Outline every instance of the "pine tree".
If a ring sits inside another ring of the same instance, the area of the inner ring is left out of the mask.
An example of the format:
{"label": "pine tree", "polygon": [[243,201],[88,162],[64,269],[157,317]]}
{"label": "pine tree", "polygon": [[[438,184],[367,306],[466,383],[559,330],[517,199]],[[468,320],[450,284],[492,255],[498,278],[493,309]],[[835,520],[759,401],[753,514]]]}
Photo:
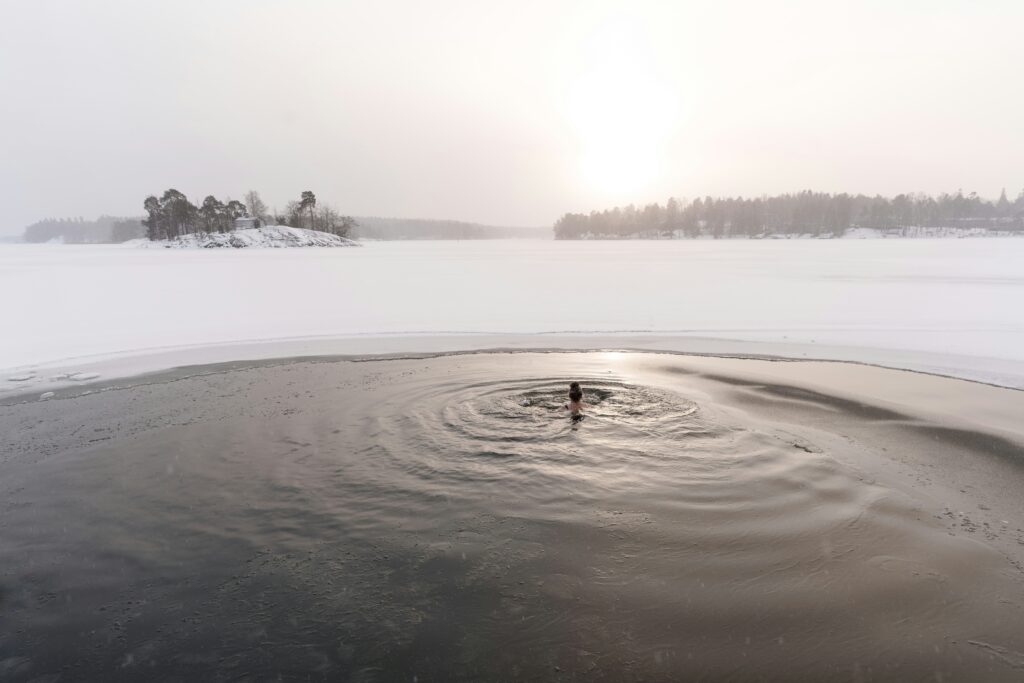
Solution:
{"label": "pine tree", "polygon": [[996,214],[998,218],[1009,217],[1011,213],[1011,206],[1006,194],[1005,188],[1003,188],[996,204]]}
{"label": "pine tree", "polygon": [[144,208],[148,215],[142,222],[146,229],[146,236],[151,240],[157,240],[162,239],[166,236],[162,233],[163,227],[162,208],[160,202],[156,197],[151,195],[144,200]]}
{"label": "pine tree", "polygon": [[666,204],[664,223],[664,229],[670,236],[675,237],[675,232],[680,226],[680,212],[678,199],[670,197]]}
{"label": "pine tree", "polygon": [[316,198],[313,192],[308,190],[302,192],[299,204],[300,210],[304,210],[308,211],[310,222],[310,229],[315,231],[314,212],[316,204]]}
{"label": "pine tree", "polygon": [[217,232],[223,232],[224,214],[224,204],[211,195],[205,198],[199,210],[199,213],[202,219],[203,230],[208,233]]}
{"label": "pine tree", "polygon": [[164,231],[167,238],[175,238],[181,235],[193,233],[195,225],[195,220],[198,214],[198,209],[188,201],[184,194],[172,188],[165,191],[160,200],[164,222]]}
{"label": "pine tree", "polygon": [[229,200],[224,209],[225,217],[225,232],[234,230],[236,219],[248,216],[246,207],[243,203],[237,200]]}

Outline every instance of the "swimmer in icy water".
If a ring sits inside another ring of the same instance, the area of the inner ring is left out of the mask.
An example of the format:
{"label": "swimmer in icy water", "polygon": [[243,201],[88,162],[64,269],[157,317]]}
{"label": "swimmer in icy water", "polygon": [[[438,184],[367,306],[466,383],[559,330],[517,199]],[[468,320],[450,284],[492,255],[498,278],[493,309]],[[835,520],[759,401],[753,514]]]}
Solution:
{"label": "swimmer in icy water", "polygon": [[569,399],[568,403],[563,404],[563,409],[569,412],[570,419],[573,424],[580,422],[585,418],[582,412],[583,404],[583,392],[579,382],[575,382],[570,383],[568,397]]}

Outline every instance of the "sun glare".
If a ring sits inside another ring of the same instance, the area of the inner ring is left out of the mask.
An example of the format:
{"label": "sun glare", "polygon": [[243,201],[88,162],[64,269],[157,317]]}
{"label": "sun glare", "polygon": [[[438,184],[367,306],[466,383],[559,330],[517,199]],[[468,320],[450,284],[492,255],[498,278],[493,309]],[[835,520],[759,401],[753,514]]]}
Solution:
{"label": "sun glare", "polygon": [[579,148],[579,170],[582,180],[590,190],[610,198],[626,197],[651,185],[662,172],[661,163],[676,114],[676,102],[671,90],[659,79],[644,48],[642,38],[617,26],[596,32],[587,51],[588,59],[570,87],[568,95],[568,116]]}

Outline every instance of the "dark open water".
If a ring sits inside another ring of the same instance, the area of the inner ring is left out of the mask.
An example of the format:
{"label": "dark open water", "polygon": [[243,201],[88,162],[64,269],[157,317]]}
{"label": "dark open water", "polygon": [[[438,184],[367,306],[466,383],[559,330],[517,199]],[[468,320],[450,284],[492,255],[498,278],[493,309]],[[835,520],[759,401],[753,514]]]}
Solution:
{"label": "dark open water", "polygon": [[[818,444],[711,402],[681,375],[666,372],[658,380],[593,358],[484,356],[422,361],[299,364],[243,370],[34,405],[3,408],[0,425],[23,432],[2,466],[3,515],[0,530],[0,680],[449,680],[1022,680],[1024,624],[1019,581],[1001,557],[980,543],[952,537],[913,502],[844,467]],[[576,427],[559,411],[569,379],[581,380],[592,408]]]}

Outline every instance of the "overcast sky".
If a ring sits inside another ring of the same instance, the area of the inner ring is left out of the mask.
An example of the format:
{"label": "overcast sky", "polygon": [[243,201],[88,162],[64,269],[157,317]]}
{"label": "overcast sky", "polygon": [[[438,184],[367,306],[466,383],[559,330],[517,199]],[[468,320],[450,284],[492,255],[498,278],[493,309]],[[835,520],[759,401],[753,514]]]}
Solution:
{"label": "overcast sky", "polygon": [[0,14],[0,233],[14,233],[40,217],[140,215],[144,197],[174,186],[198,202],[207,194],[237,198],[251,188],[279,208],[306,188],[349,214],[461,219],[508,225],[549,225],[563,212],[702,195],[752,195],[808,189],[873,193],[972,191],[994,198],[1004,185],[1012,199],[1024,185],[1024,2],[1013,0],[862,2],[564,2],[249,0],[4,0]]}

